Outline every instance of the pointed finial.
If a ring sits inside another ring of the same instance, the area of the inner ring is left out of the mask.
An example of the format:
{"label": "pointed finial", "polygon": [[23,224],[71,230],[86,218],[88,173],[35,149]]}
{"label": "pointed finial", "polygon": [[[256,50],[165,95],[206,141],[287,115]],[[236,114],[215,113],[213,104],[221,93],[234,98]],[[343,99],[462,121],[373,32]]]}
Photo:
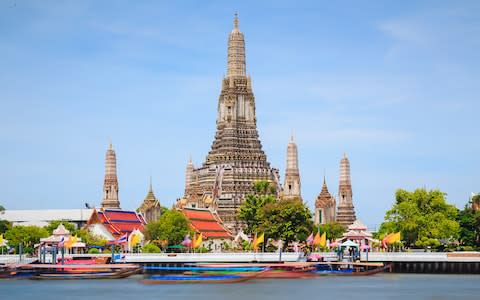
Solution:
{"label": "pointed finial", "polygon": [[238,29],[239,22],[238,17],[238,12],[235,12],[234,17],[235,15],[234,20],[234,28],[237,29]]}
{"label": "pointed finial", "polygon": [[150,176],[150,180],[149,189],[150,192],[153,191],[152,184],[152,176]]}
{"label": "pointed finial", "polygon": [[113,150],[112,141],[110,140],[109,146],[109,150]]}

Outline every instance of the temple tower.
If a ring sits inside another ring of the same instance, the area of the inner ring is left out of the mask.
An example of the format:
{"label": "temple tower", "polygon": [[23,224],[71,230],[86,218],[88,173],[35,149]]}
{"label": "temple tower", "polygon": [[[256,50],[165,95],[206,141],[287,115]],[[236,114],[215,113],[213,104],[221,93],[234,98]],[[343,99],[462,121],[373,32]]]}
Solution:
{"label": "temple tower", "polygon": [[[253,94],[251,79],[246,72],[245,44],[244,35],[239,29],[239,20],[235,14],[234,27],[228,37],[227,75],[223,78],[217,109],[216,132],[210,151],[201,167],[189,169],[186,173],[186,193],[182,201],[185,202],[184,206],[206,207],[208,203],[200,203],[208,200],[210,209],[215,210],[228,228],[235,231],[241,226],[237,218],[237,212],[245,195],[254,192],[254,182],[260,180],[272,182],[279,188],[278,170],[272,169],[262,148],[256,125],[255,98]],[[189,196],[188,191],[192,191]]]}
{"label": "temple tower", "polygon": [[347,226],[352,224],[356,219],[356,217],[352,200],[352,189],[350,175],[350,163],[345,153],[340,162],[340,171],[339,194],[339,204],[337,212],[337,222],[343,225]]}
{"label": "temple tower", "polygon": [[335,222],[335,217],[336,203],[335,199],[329,192],[327,186],[325,177],[324,177],[322,189],[315,202],[315,215],[314,224],[325,224]]}
{"label": "temple tower", "polygon": [[137,210],[137,212],[142,214],[145,219],[147,223],[155,221],[157,221],[160,216],[161,212],[161,208],[160,203],[154,194],[151,179],[148,192],[144,200],[141,205]]}
{"label": "temple tower", "polygon": [[103,198],[101,204],[101,208],[116,209],[120,209],[120,204],[118,194],[119,189],[118,184],[116,166],[116,155],[111,143],[110,144],[108,150],[106,151],[105,166],[105,173],[103,191]]}
{"label": "temple tower", "polygon": [[301,200],[301,189],[300,176],[298,164],[298,151],[296,143],[294,141],[294,137],[292,136],[288,145],[287,150],[286,170],[285,175],[285,179],[283,189],[283,199],[296,199]]}
{"label": "temple tower", "polygon": [[186,168],[185,175],[185,195],[189,195],[191,192],[191,186],[193,173],[194,167],[192,160],[190,158]]}

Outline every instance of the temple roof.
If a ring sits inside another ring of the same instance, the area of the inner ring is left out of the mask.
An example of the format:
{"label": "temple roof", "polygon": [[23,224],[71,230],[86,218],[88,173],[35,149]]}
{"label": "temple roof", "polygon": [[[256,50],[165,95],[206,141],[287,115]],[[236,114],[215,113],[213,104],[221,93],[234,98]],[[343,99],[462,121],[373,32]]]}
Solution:
{"label": "temple roof", "polygon": [[352,224],[348,226],[348,230],[357,230],[363,231],[367,230],[367,226],[365,225],[357,219],[357,220],[354,221],[353,224]]}
{"label": "temple roof", "polygon": [[335,206],[335,201],[334,197],[332,197],[328,190],[326,183],[325,177],[324,177],[322,189],[316,200],[315,205],[316,208],[325,207]]}
{"label": "temple roof", "polygon": [[112,210],[104,209],[106,210],[94,210],[88,222],[88,225],[92,224],[99,223],[103,224],[112,235],[116,237],[120,236],[126,233],[129,234],[136,229],[137,229],[143,232],[146,222],[141,215],[134,211]]}
{"label": "temple roof", "polygon": [[154,194],[152,186],[152,185],[150,182],[149,190],[144,200],[141,205],[137,210],[137,212],[143,212],[148,209],[152,207],[159,207],[160,205],[160,203]]}
{"label": "temple roof", "polygon": [[183,208],[181,211],[189,220],[192,228],[196,231],[201,233],[206,239],[211,238],[217,238],[232,239],[233,235],[225,228],[218,217],[211,211],[207,209],[193,208]]}

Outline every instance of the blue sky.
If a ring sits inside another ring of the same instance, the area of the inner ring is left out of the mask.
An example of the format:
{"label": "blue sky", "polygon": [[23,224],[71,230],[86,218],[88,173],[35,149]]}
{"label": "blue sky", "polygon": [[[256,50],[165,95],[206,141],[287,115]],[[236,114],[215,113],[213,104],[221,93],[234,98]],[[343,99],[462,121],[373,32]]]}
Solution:
{"label": "blue sky", "polygon": [[337,195],[339,161],[345,151],[350,158],[354,200],[358,217],[369,226],[377,226],[392,203],[396,188],[438,188],[448,194],[448,201],[462,208],[471,193],[480,191],[480,147],[478,118],[480,85],[480,2],[476,1],[232,1],[141,1],[23,1],[3,0],[0,4],[0,202],[8,209],[83,207],[84,202],[98,205],[101,201],[105,151],[111,139],[117,154],[121,205],[127,209],[135,209],[146,196],[150,175],[157,198],[167,207],[183,194],[185,165],[190,155],[197,166],[203,162],[214,136],[217,101],[226,67],[226,45],[234,12],[239,11],[241,30],[245,33],[247,46],[247,71],[251,74],[256,98],[258,127],[263,146],[272,165],[284,172],[286,148],[292,131],[298,144],[303,198],[312,208],[316,195],[320,192],[324,171],[331,192]]}

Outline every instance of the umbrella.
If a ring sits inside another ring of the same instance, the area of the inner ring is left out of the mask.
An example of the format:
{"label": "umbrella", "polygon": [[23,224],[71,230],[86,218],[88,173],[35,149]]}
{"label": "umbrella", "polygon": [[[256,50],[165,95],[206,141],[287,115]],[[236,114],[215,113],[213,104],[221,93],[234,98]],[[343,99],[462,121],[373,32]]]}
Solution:
{"label": "umbrella", "polygon": [[342,247],[357,247],[358,249],[359,245],[350,240],[348,240],[341,244]]}

